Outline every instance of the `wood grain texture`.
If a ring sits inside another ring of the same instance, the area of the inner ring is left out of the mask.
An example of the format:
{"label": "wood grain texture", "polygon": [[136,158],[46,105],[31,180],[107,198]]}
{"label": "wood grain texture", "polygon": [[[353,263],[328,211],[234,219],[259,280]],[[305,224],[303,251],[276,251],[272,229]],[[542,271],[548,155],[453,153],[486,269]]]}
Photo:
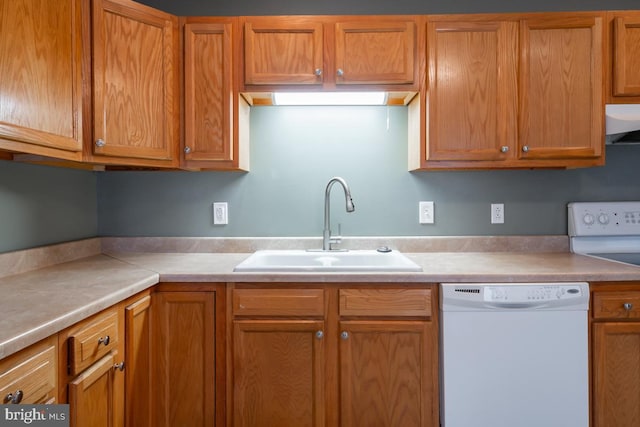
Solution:
{"label": "wood grain texture", "polygon": [[320,289],[234,289],[232,296],[232,305],[233,315],[238,316],[267,316],[284,317],[291,316],[320,317],[324,315],[324,308],[325,304],[324,295],[324,290]]}
{"label": "wood grain texture", "polygon": [[315,332],[324,330],[324,322],[307,320],[247,320],[233,322],[233,371],[234,375],[233,390],[233,425],[237,427],[287,427],[324,426],[324,394],[325,390],[324,361],[324,338],[318,339]]}
{"label": "wood grain texture", "polygon": [[248,17],[244,22],[244,57],[245,71],[244,84],[249,85],[282,84],[305,85],[321,85],[324,77],[315,75],[315,69],[323,70],[323,23],[317,19],[306,17],[288,17],[284,18],[270,17]]}
{"label": "wood grain texture", "polygon": [[124,307],[125,325],[125,417],[127,426],[138,427],[151,427],[151,398],[152,386],[151,379],[152,359],[151,336],[151,295],[145,295],[135,302]]}
{"label": "wood grain texture", "polygon": [[153,347],[155,356],[154,377],[154,404],[152,426],[209,426],[216,425],[216,323],[216,292],[158,292],[153,295],[154,335]]}
{"label": "wood grain texture", "polygon": [[414,80],[414,64],[416,53],[416,23],[412,21],[394,21],[394,17],[369,21],[339,22],[335,24],[335,70],[342,70],[345,74],[336,76],[336,84],[412,84]]}
{"label": "wood grain texture", "polygon": [[593,334],[593,373],[592,396],[593,427],[624,427],[640,425],[640,323],[612,323],[594,323],[592,328]]}
{"label": "wood grain texture", "polygon": [[[517,139],[517,24],[512,22],[488,21],[452,22],[448,21],[428,23],[427,30],[428,89],[427,160],[513,160]],[[506,147],[507,151],[503,152],[501,147]]]}
{"label": "wood grain texture", "polygon": [[57,396],[57,337],[53,336],[5,359],[0,364],[0,404],[7,404],[6,395],[15,394],[19,389],[24,393],[21,403],[30,404],[55,403]]}
{"label": "wood grain texture", "polygon": [[430,351],[428,346],[432,346],[431,323],[423,321],[342,321],[340,325],[341,330],[347,333],[349,337],[340,341],[340,373],[341,425],[351,427],[361,426],[366,427],[386,426],[409,427],[424,427],[432,425],[431,402],[432,395],[435,391],[432,387]]}
{"label": "wood grain texture", "polygon": [[89,322],[83,322],[81,328],[69,336],[69,371],[72,375],[76,375],[118,346],[119,340],[118,317],[115,309],[108,310]]}
{"label": "wood grain texture", "polygon": [[185,137],[184,146],[189,149],[184,154],[185,166],[203,166],[203,162],[233,162],[235,154],[232,135],[233,127],[233,81],[234,77],[233,56],[233,19],[222,19],[211,22],[201,22],[191,19],[184,26],[184,67]]}
{"label": "wood grain texture", "polygon": [[115,423],[113,394],[114,396],[114,372],[113,367],[115,360],[113,353],[109,353],[84,372],[69,384],[70,426],[75,427],[109,427],[120,424]]}
{"label": "wood grain texture", "polygon": [[[80,0],[64,0],[53,2],[45,0],[0,0],[0,76],[0,139],[26,143],[19,146],[21,151],[34,154],[45,154],[38,147],[47,148],[50,155],[66,157],[65,152],[81,153],[82,149],[82,53],[81,10],[84,3]],[[6,149],[16,149],[7,144]]]}
{"label": "wood grain texture", "polygon": [[407,317],[411,316],[422,317],[429,317],[431,314],[431,289],[340,289],[339,294],[339,312],[341,316],[384,316]]}
{"label": "wood grain texture", "polygon": [[[594,319],[610,318],[615,319],[640,319],[640,292],[619,291],[621,292],[594,292],[592,300],[593,308],[592,315]],[[625,304],[631,304],[631,309],[625,309]]]}
{"label": "wood grain texture", "polygon": [[94,140],[101,139],[106,143],[103,147],[93,145],[93,154],[98,156],[127,158],[130,165],[136,165],[135,159],[158,160],[157,165],[173,166],[177,164],[176,153],[178,149],[177,128],[178,111],[175,104],[178,100],[176,81],[176,46],[177,18],[127,0],[95,0],[93,4],[93,50]]}
{"label": "wood grain texture", "polygon": [[604,133],[603,120],[604,115],[603,92],[603,17],[595,16],[524,18],[520,25],[521,58],[520,63],[520,145],[519,155],[521,159],[549,159],[594,158],[600,156],[603,150]]}
{"label": "wood grain texture", "polygon": [[640,96],[640,56],[638,52],[640,48],[640,13],[636,13],[628,16],[619,16],[614,19],[613,46],[614,57],[613,68],[613,96]]}

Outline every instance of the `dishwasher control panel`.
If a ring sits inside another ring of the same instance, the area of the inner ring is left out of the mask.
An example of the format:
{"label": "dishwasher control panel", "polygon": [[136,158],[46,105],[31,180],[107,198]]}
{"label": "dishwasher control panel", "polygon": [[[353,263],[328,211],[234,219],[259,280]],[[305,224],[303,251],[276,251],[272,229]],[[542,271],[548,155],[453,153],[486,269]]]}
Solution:
{"label": "dishwasher control panel", "polygon": [[589,292],[589,284],[582,282],[575,283],[493,283],[463,284],[445,283],[441,284],[441,309],[455,311],[497,309],[557,309],[571,307],[583,307],[588,310]]}

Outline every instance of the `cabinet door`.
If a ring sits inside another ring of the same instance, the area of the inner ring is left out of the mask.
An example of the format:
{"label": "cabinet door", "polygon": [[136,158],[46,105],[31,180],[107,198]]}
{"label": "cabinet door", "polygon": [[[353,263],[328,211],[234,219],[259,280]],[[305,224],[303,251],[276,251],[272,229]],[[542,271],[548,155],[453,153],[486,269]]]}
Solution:
{"label": "cabinet door", "polygon": [[84,2],[80,0],[47,1],[43,0],[0,0],[0,96],[0,148],[36,154],[80,160],[82,153],[82,48],[81,13]]}
{"label": "cabinet door", "polygon": [[431,322],[423,321],[340,321],[341,335],[339,352],[341,423],[343,427],[361,426],[366,427],[376,426],[421,427],[437,425],[436,389],[435,384],[437,373],[432,356],[433,349],[436,344]]}
{"label": "cabinet door", "polygon": [[428,53],[427,160],[505,160],[513,158],[517,139],[517,24],[510,22],[429,22],[427,27]]}
{"label": "cabinet door", "polygon": [[414,61],[416,41],[415,30],[415,23],[411,21],[368,21],[358,22],[338,22],[335,27],[335,38],[336,84],[412,84],[414,80]]}
{"label": "cabinet door", "polygon": [[604,144],[603,63],[603,21],[601,16],[577,16],[552,18],[534,18],[521,21],[520,41],[521,45],[520,76],[520,144],[519,153],[521,159],[570,159],[593,158],[601,156]]}
{"label": "cabinet door", "polygon": [[237,427],[287,427],[324,426],[324,389],[325,385],[324,363],[324,322],[308,320],[287,320],[277,321],[260,320],[248,321],[233,321],[233,425]]}
{"label": "cabinet door", "polygon": [[185,124],[184,159],[187,166],[205,162],[232,162],[234,157],[232,133],[233,127],[233,79],[232,24],[231,20],[220,20],[220,22],[202,23],[197,22],[184,24],[184,54],[185,80],[184,84]]}
{"label": "cabinet door", "polygon": [[244,37],[245,85],[289,84],[296,85],[321,85],[323,81],[323,26],[321,22],[302,17],[272,18],[248,18],[244,23]]}
{"label": "cabinet door", "polygon": [[98,156],[113,157],[109,161],[113,163],[140,164],[154,164],[151,160],[162,161],[155,164],[171,166],[177,164],[176,152],[178,148],[176,119],[179,115],[175,104],[178,100],[176,80],[177,73],[175,55],[177,51],[177,18],[170,15],[127,0],[93,0],[93,61],[94,129],[93,155]]}
{"label": "cabinet door", "polygon": [[613,47],[614,56],[613,59],[613,96],[640,96],[640,56],[638,52],[640,44],[640,12],[629,16],[616,17],[614,20]]}
{"label": "cabinet door", "polygon": [[154,309],[155,365],[153,369],[154,395],[155,406],[151,426],[216,426],[216,352],[215,316],[216,292],[159,292],[154,295],[153,305]]}
{"label": "cabinet door", "polygon": [[593,323],[593,390],[592,394],[593,416],[593,427],[626,427],[634,425],[640,425],[640,323],[631,323],[614,322],[610,323]]}
{"label": "cabinet door", "polygon": [[151,392],[152,388],[151,377],[151,297],[147,295],[134,303],[125,307],[125,417],[127,426],[138,427],[151,426]]}
{"label": "cabinet door", "polygon": [[114,355],[109,353],[86,370],[69,384],[70,423],[71,427],[101,427],[120,426],[119,418],[114,413],[114,379],[115,371],[113,367],[115,363]]}

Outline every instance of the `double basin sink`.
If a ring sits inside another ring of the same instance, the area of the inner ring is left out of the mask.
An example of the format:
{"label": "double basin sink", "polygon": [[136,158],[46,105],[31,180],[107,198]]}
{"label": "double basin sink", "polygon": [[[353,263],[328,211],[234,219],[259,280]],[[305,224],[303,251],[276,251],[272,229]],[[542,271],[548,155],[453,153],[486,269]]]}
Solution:
{"label": "double basin sink", "polygon": [[273,273],[284,272],[421,272],[422,268],[398,251],[392,251],[385,248],[377,250],[322,251],[304,250],[258,250],[234,268],[234,272],[269,272]]}

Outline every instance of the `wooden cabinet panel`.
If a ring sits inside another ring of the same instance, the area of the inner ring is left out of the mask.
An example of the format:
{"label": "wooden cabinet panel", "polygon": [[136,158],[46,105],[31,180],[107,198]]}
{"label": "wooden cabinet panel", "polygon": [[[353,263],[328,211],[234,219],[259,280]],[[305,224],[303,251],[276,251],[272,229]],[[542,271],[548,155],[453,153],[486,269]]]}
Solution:
{"label": "wooden cabinet panel", "polygon": [[435,341],[431,323],[424,321],[344,321],[339,324],[341,329],[340,354],[340,371],[341,425],[345,427],[364,426],[408,426],[424,427],[437,425],[437,413],[433,404],[436,391],[432,385],[435,381],[431,347]]}
{"label": "wooden cabinet panel", "polygon": [[427,24],[428,74],[427,160],[504,160],[513,158],[517,137],[517,23],[493,21],[483,22],[464,21],[450,22],[433,21]]}
{"label": "wooden cabinet panel", "polygon": [[233,314],[237,316],[273,316],[277,317],[290,316],[320,317],[324,316],[324,290],[320,289],[234,289],[232,295],[232,306]]}
{"label": "wooden cabinet panel", "polygon": [[177,58],[177,18],[173,16],[128,0],[93,0],[93,85],[94,107],[94,141],[92,153],[97,161],[134,165],[176,166],[178,145],[177,122],[178,117]]}
{"label": "wooden cabinet panel", "polygon": [[151,395],[152,389],[151,378],[152,360],[151,337],[151,297],[148,294],[132,304],[125,307],[125,398],[125,425],[138,427],[151,426]]}
{"label": "wooden cabinet panel", "polygon": [[106,354],[116,348],[119,340],[118,327],[118,320],[116,310],[109,310],[88,323],[84,322],[79,330],[70,335],[69,340],[69,371],[71,375],[76,375]]}
{"label": "wooden cabinet panel", "polygon": [[83,38],[81,20],[85,2],[80,0],[62,0],[53,2],[44,0],[1,0],[0,5],[0,130],[0,148],[41,155],[46,155],[80,161],[82,154],[82,99],[82,48]]}
{"label": "wooden cabinet panel", "polygon": [[640,425],[640,323],[593,323],[593,374],[592,393],[593,427],[626,427],[634,425]]}
{"label": "wooden cabinet panel", "polygon": [[[215,166],[215,162],[225,162],[231,163],[238,154],[233,147],[233,116],[234,94],[233,88],[234,70],[233,44],[233,19],[218,19],[211,22],[201,22],[192,17],[184,26],[184,96],[185,108],[184,131],[184,162],[186,166]],[[214,162],[207,164],[202,162]]]}
{"label": "wooden cabinet panel", "polygon": [[53,336],[5,359],[0,362],[0,404],[19,403],[37,404],[48,403],[55,403],[57,394],[57,337]]}
{"label": "wooden cabinet panel", "polygon": [[640,292],[620,291],[622,292],[605,292],[593,294],[593,310],[592,314],[595,319],[604,318],[631,319],[640,319]]}
{"label": "wooden cabinet panel", "polygon": [[336,84],[413,84],[415,68],[414,69],[416,43],[415,22],[411,21],[396,21],[388,20],[345,22],[339,22],[335,24],[335,54]]}
{"label": "wooden cabinet panel", "polygon": [[638,52],[640,44],[640,13],[636,12],[625,12],[625,15],[615,17],[614,22],[613,37],[613,96],[640,96],[640,56]]}
{"label": "wooden cabinet panel", "polygon": [[109,353],[72,381],[69,385],[70,423],[71,427],[82,427],[89,426],[96,427],[122,425],[117,422],[117,417],[114,413],[115,409],[114,396],[114,378],[115,372],[113,368],[115,361],[114,354]]}
{"label": "wooden cabinet panel", "polygon": [[520,144],[519,154],[521,159],[570,159],[593,158],[601,156],[604,142],[603,65],[603,20],[601,16],[555,17],[551,16],[521,20],[520,33],[521,54],[520,65]]}
{"label": "wooden cabinet panel", "polygon": [[248,85],[283,84],[304,85],[322,85],[323,61],[323,23],[314,18],[306,17],[287,17],[286,19],[257,17],[247,18],[244,24],[244,57],[245,71],[244,82]]}
{"label": "wooden cabinet panel", "polygon": [[339,314],[342,316],[388,316],[405,317],[409,316],[424,317],[429,317],[431,314],[431,289],[339,289]]}
{"label": "wooden cabinet panel", "polygon": [[153,379],[154,385],[154,407],[151,425],[158,426],[201,426],[224,425],[223,408],[216,409],[216,369],[223,369],[216,365],[216,292],[158,292],[153,295],[154,317],[154,345],[155,362]]}
{"label": "wooden cabinet panel", "polygon": [[247,320],[233,322],[233,425],[237,427],[269,427],[274,426],[285,427],[324,426],[324,393],[325,389],[324,358],[324,338],[317,333],[324,331],[324,322],[309,320]]}

